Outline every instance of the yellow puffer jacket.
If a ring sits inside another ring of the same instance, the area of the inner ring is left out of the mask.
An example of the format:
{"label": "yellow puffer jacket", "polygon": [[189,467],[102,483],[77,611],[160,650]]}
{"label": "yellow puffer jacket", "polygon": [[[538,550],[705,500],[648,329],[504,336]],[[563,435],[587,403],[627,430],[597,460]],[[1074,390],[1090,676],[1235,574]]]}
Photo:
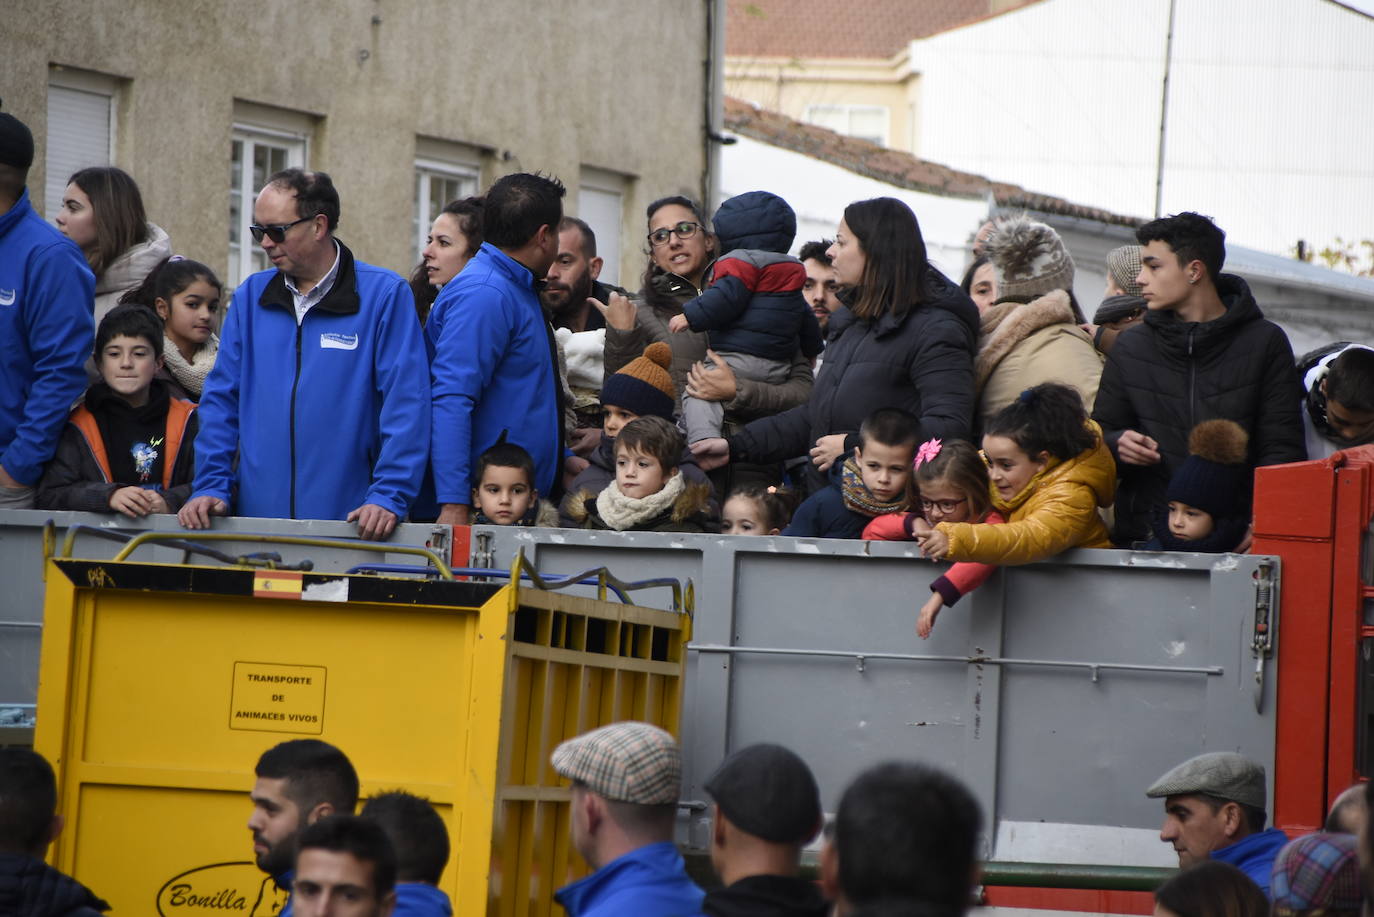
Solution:
{"label": "yellow puffer jacket", "polygon": [[1068,460],[1055,462],[1034,476],[1020,493],[1008,500],[999,499],[993,487],[993,507],[1008,520],[1003,524],[940,523],[935,527],[949,538],[949,548],[945,560],[1005,565],[1034,563],[1075,547],[1111,548],[1106,528],[1097,510],[1111,505],[1115,494],[1116,466],[1096,423],[1090,423],[1098,439],[1095,446]]}

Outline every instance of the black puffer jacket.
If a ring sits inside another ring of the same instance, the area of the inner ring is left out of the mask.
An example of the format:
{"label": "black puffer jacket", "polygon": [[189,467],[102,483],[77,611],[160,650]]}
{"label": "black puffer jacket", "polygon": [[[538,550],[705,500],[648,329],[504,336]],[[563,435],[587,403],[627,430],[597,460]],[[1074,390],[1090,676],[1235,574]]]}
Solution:
{"label": "black puffer jacket", "polygon": [[[871,322],[859,320],[844,306],[830,316],[825,361],[808,402],[781,414],[757,420],[729,439],[731,461],[774,462],[806,454],[819,437],[840,432],[849,435],[845,448],[853,448],[861,421],[881,407],[906,409],[921,420],[920,438],[963,439],[970,437],[975,399],[972,361],[979,324],[978,312],[969,297],[934,268],[928,271],[926,299],[899,317],[889,311]],[[824,485],[824,477],[811,465],[806,466],[810,491]]]}
{"label": "black puffer jacket", "polygon": [[1265,320],[1244,279],[1220,273],[1216,286],[1227,312],[1206,323],[1183,323],[1173,311],[1148,311],[1144,321],[1123,331],[1107,358],[1092,415],[1099,424],[1114,455],[1122,432],[1133,429],[1156,440],[1163,461],[1150,467],[1118,463],[1121,482],[1117,493],[1114,541],[1124,545],[1147,537],[1154,512],[1162,502],[1169,480],[1187,456],[1187,440],[1192,427],[1205,420],[1221,418],[1237,421],[1249,434],[1249,462],[1256,467],[1306,459],[1301,412],[1302,394],[1287,336],[1276,324]]}
{"label": "black puffer jacket", "polygon": [[12,854],[0,854],[0,913],[9,917],[97,917],[110,906],[78,882],[35,858]]}

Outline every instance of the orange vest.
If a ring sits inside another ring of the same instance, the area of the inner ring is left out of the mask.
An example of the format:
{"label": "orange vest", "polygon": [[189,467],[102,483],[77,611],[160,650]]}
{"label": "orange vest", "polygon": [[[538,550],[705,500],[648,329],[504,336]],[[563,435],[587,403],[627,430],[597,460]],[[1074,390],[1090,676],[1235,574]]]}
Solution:
{"label": "orange vest", "polygon": [[[194,403],[173,397],[169,399],[169,405],[165,427],[162,484],[164,490],[170,489],[175,464],[188,421],[196,407]],[[112,474],[106,449],[94,415],[83,404],[73,410],[69,419],[83,436],[104,476],[106,482],[112,482]]]}

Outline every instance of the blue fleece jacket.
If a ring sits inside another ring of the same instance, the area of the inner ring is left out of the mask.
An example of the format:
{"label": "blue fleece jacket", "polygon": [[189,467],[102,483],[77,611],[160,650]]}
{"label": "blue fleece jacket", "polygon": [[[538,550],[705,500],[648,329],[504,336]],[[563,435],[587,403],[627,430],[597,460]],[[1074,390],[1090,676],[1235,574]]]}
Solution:
{"label": "blue fleece jacket", "polygon": [[1210,852],[1210,858],[1236,866],[1258,885],[1266,896],[1270,896],[1270,877],[1274,861],[1289,839],[1281,829],[1270,828],[1264,831],[1249,835],[1232,845]]}
{"label": "blue fleece jacket", "polygon": [[93,305],[95,280],[78,247],[34,212],[26,189],[14,206],[0,216],[0,463],[9,475],[23,485],[36,485],[46,464],[52,457],[72,406],[87,386],[83,364],[92,353],[94,336]]}
{"label": "blue fleece jacket", "polygon": [[395,887],[396,903],[390,917],[452,917],[452,908],[448,895],[435,886],[420,882],[398,882]]}
{"label": "blue fleece jacket", "polygon": [[590,875],[555,892],[555,900],[564,907],[571,917],[619,917],[624,914],[639,917],[684,917],[699,914],[704,894],[687,876],[682,858],[672,842],[660,842],[639,848],[612,861]]}
{"label": "blue fleece jacket", "polygon": [[472,471],[479,456],[505,432],[507,441],[521,446],[534,458],[536,487],[541,495],[551,495],[560,463],[557,379],[547,325],[529,269],[486,242],[461,272],[441,290],[424,328],[430,352],[434,421],[430,452],[437,502],[471,505]]}
{"label": "blue fleece jacket", "polygon": [[[292,297],[279,270],[252,274],[235,292],[223,326],[218,356],[200,401],[194,493],[228,500],[237,485],[236,515],[338,520],[365,503],[377,504],[403,518],[418,491],[425,466],[430,429],[424,345],[409,286],[397,273],[357,261],[340,243],[338,275],[330,292],[297,323]],[[233,464],[236,449],[240,457],[236,474]]]}

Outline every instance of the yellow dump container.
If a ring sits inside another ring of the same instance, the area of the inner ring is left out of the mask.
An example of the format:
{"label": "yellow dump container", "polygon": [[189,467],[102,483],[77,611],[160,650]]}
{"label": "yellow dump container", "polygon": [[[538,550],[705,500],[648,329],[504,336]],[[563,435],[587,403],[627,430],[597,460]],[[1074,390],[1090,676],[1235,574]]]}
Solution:
{"label": "yellow dump container", "polygon": [[49,561],[35,747],[54,764],[68,827],[52,850],[53,863],[111,902],[115,915],[272,915],[286,897],[252,864],[248,796],[257,757],[276,742],[298,737],[317,737],[344,749],[360,774],[363,795],[399,788],[429,797],[448,824],[454,854],[441,880],[458,914],[549,914],[554,889],[587,871],[568,841],[569,793],[547,762],[552,748],[564,739],[612,721],[639,718],[677,733],[688,627],[685,615],[509,585],[384,577],[61,559]]}

